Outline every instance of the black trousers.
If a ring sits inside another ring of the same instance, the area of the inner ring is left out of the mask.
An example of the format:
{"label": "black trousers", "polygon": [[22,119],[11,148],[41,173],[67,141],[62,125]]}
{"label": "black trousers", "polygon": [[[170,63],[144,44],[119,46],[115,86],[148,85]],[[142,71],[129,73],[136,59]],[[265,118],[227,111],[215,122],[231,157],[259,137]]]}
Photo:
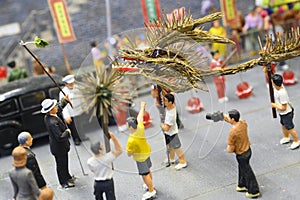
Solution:
{"label": "black trousers", "polygon": [[238,164],[238,186],[241,187],[245,187],[248,189],[248,193],[255,194],[259,192],[259,187],[254,173],[251,167],[249,162],[252,154],[251,148],[249,148],[246,152],[240,155],[236,155],[236,157]]}
{"label": "black trousers", "polygon": [[75,125],[74,119],[75,118],[71,117],[72,121],[70,124],[67,124],[68,127],[71,131],[71,133],[73,141],[77,140],[81,141],[81,140],[78,133],[77,129]]}
{"label": "black trousers", "polygon": [[94,191],[95,199],[98,200],[103,200],[103,192],[106,196],[106,200],[114,200],[117,198],[115,197],[114,184],[113,179],[109,179],[111,180],[96,181],[95,179],[94,186]]}
{"label": "black trousers", "polygon": [[68,180],[72,178],[70,174],[69,175],[68,160],[68,153],[64,154],[54,155],[56,163],[56,169],[60,185],[65,184],[69,181]]}

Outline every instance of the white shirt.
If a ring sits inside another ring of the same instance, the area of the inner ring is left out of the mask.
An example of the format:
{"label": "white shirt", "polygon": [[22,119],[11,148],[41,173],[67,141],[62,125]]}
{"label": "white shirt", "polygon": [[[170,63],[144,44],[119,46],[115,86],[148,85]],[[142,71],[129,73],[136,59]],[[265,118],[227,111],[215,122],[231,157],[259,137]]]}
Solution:
{"label": "white shirt", "polygon": [[170,110],[166,109],[165,119],[164,123],[169,125],[170,127],[171,128],[167,131],[165,131],[165,135],[166,134],[170,136],[174,135],[178,133],[178,129],[176,121],[176,107],[174,107],[174,108]]}
{"label": "white shirt", "polygon": [[101,54],[100,50],[96,47],[93,47],[91,50],[92,56],[94,61],[95,60],[100,60],[101,58]]}
{"label": "white shirt", "polygon": [[94,179],[98,181],[112,179],[113,176],[112,163],[116,158],[114,154],[111,152],[108,153],[104,155],[105,156],[94,158],[96,157],[92,157],[88,159],[87,164],[89,168],[94,174]]}
{"label": "white shirt", "polygon": [[[63,112],[64,119],[65,119],[77,116],[81,114],[83,112],[81,106],[80,107],[80,102],[79,100],[74,98],[74,96],[73,89],[71,89],[65,86],[62,90],[64,91],[64,92],[69,98],[73,106],[73,108],[68,104],[64,107]],[[62,92],[60,92],[59,95],[59,99],[62,99],[64,96]]]}
{"label": "white shirt", "polygon": [[284,87],[283,85],[282,88],[280,90],[276,90],[274,87],[274,92],[275,102],[281,104],[287,104],[287,106],[285,111],[280,111],[282,110],[277,109],[279,114],[282,115],[286,114],[292,111],[292,109],[290,105],[289,104],[289,97],[285,88]]}

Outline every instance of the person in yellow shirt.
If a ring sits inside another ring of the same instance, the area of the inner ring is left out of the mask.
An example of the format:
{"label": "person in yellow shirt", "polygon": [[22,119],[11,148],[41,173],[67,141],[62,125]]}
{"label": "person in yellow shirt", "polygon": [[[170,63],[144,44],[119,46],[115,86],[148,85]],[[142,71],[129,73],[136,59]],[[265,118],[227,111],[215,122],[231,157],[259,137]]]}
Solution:
{"label": "person in yellow shirt", "polygon": [[[219,21],[218,20],[213,22],[213,26],[209,29],[209,33],[215,35],[225,37],[227,37],[226,30],[221,26]],[[222,61],[225,57],[226,53],[226,44],[218,43],[213,43],[212,46],[212,50],[215,51],[219,51],[219,53],[221,57]]]}
{"label": "person in yellow shirt", "polygon": [[144,182],[145,183],[143,187],[148,190],[143,196],[143,200],[154,198],[156,197],[156,191],[154,188],[152,181],[152,173],[150,169],[152,167],[151,158],[150,160],[151,148],[147,141],[144,132],[143,116],[144,116],[146,104],[145,102],[140,102],[140,110],[138,114],[137,118],[133,117],[129,117],[126,121],[127,127],[131,134],[129,135],[126,147],[128,157],[132,157],[136,161],[139,174],[141,175]]}

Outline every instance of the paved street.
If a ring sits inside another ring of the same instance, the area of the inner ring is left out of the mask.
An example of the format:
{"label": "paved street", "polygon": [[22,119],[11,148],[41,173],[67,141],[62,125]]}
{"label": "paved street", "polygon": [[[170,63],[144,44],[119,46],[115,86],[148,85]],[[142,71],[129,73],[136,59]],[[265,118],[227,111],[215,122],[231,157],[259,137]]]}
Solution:
{"label": "paved street", "polygon": [[[292,151],[288,149],[289,145],[280,145],[279,141],[282,137],[279,119],[272,119],[269,96],[261,66],[246,72],[226,77],[226,94],[229,98],[229,102],[220,105],[217,101],[215,85],[208,79],[206,87],[211,91],[207,93],[202,91],[197,92],[191,91],[176,95],[176,103],[182,120],[185,126],[179,133],[188,163],[188,168],[176,172],[173,166],[166,168],[161,164],[166,155],[163,135],[160,130],[158,112],[150,95],[135,99],[135,109],[139,110],[139,100],[147,101],[147,109],[153,120],[152,126],[145,131],[152,150],[151,158],[153,165],[153,181],[158,193],[157,200],[240,200],[247,199],[244,193],[237,193],[235,189],[237,182],[237,164],[234,154],[229,154],[225,151],[228,133],[231,125],[223,122],[214,123],[205,119],[206,113],[218,110],[225,112],[234,108],[238,109],[241,113],[241,117],[248,122],[252,151],[251,163],[259,184],[262,196],[261,200],[299,199],[300,171],[300,149]],[[85,172],[87,176],[83,175],[74,146],[71,147],[70,156],[70,170],[77,178],[76,187],[66,190],[60,190],[56,174],[54,158],[50,153],[48,142],[46,138],[35,142],[33,150],[36,154],[43,174],[48,184],[55,192],[55,200],[93,200],[93,177],[86,164],[87,159],[92,155],[89,149],[90,141],[86,141],[80,146],[76,147]],[[78,40],[65,45],[72,69],[80,67],[90,51],[89,43],[93,40],[102,42],[106,36],[105,5],[104,1],[90,0],[67,1],[72,3],[74,13],[70,14],[76,35]],[[142,180],[137,173],[135,163],[132,158],[128,158],[125,151],[114,163],[114,180],[117,199],[122,200],[140,200],[144,192],[142,188]],[[121,33],[127,30],[142,27],[143,22],[140,4],[136,4],[137,0],[111,1],[112,11],[113,34]],[[47,5],[46,1],[25,0],[26,4],[22,7],[18,1],[1,0],[1,24],[11,23],[17,21],[21,22],[32,9],[44,9]],[[57,41],[51,41],[51,47],[35,53],[48,65],[54,65],[58,67],[58,73],[62,75],[66,74],[60,47]],[[8,156],[0,158],[0,200],[12,200],[12,187],[7,173],[12,167],[12,158]],[[300,95],[299,84],[286,87],[295,109],[295,119],[296,129],[300,135]],[[246,99],[238,99],[235,94],[236,86],[242,81],[246,81],[254,88],[252,96]],[[79,131],[85,131],[91,141],[102,140],[102,131],[98,124],[94,122]],[[193,96],[199,97],[204,107],[204,111],[196,114],[188,113],[186,109],[188,99]],[[187,8],[191,7],[191,12],[195,18],[200,16],[200,1],[182,1],[178,2]],[[119,133],[117,127],[109,127],[110,131],[114,132],[124,149],[126,144],[128,133]],[[161,0],[161,8],[168,12],[175,8],[174,1],[168,0]],[[287,62],[298,77],[300,73],[299,58]],[[237,0],[238,9],[247,10],[249,5],[243,0]],[[6,46],[3,42],[0,47]],[[75,124],[80,125],[80,120]],[[77,8],[81,12],[76,12]]]}
{"label": "paved street", "polygon": [[[278,119],[272,119],[268,93],[261,67],[257,67],[253,70],[237,75],[227,76],[227,95],[230,101],[224,105],[216,102],[216,94],[214,85],[208,80],[207,87],[212,92],[206,93],[201,91],[197,93],[189,92],[177,95],[177,105],[185,128],[179,132],[188,163],[188,168],[181,171],[175,171],[174,166],[166,168],[160,164],[165,157],[164,140],[160,131],[157,111],[153,100],[150,96],[146,96],[141,99],[147,101],[147,109],[153,120],[153,126],[145,130],[152,149],[153,177],[155,186],[158,192],[158,199],[167,200],[200,200],[204,199],[217,200],[247,199],[243,193],[237,193],[235,189],[237,181],[237,163],[233,154],[229,154],[225,151],[228,132],[230,128],[229,124],[222,122],[214,123],[205,119],[206,113],[218,110],[225,112],[233,108],[240,110],[243,119],[247,120],[249,127],[249,135],[253,152],[251,163],[256,175],[261,189],[262,199],[268,200],[289,199],[297,199],[299,194],[298,189],[300,174],[299,170],[300,164],[299,149],[292,151],[288,149],[288,145],[280,145],[279,141],[282,136]],[[78,177],[75,188],[64,190],[58,189],[58,181],[56,176],[54,159],[49,152],[47,141],[34,141],[39,144],[32,149],[37,155],[42,171],[49,186],[55,190],[55,199],[59,200],[86,199],[93,199],[93,177],[86,165],[86,160],[91,156],[88,141],[77,148],[85,172],[90,175],[86,176],[83,175],[73,146],[70,153],[70,171]],[[132,200],[141,199],[143,192],[141,179],[138,175],[134,161],[127,157],[126,152],[114,163],[115,173],[114,177],[117,199]],[[1,165],[0,177],[1,199],[6,200],[11,198],[12,189],[8,176],[8,171],[11,167],[12,157],[5,157],[0,159]],[[291,100],[295,107],[295,119],[296,129],[300,131],[299,124],[300,100],[299,84],[287,87]],[[254,88],[251,98],[239,100],[235,95],[236,85],[241,82],[241,78],[246,81]],[[196,114],[191,114],[186,111],[187,99],[193,96],[199,96],[205,110]],[[96,123],[89,126],[94,126],[94,130],[86,134],[94,141],[101,139],[102,132]],[[116,127],[110,127],[111,131],[115,133],[125,149],[128,133],[119,133]],[[298,74],[297,59],[288,62]],[[135,109],[138,109],[138,103],[140,99],[136,99]]]}

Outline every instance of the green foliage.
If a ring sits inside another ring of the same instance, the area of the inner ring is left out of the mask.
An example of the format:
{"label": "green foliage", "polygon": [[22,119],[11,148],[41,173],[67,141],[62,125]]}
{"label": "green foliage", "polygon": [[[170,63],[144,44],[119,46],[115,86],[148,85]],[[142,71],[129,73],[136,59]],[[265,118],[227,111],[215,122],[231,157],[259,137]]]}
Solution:
{"label": "green foliage", "polygon": [[37,48],[43,48],[47,46],[48,45],[50,44],[46,41],[47,40],[42,39],[37,36],[35,36],[34,41],[35,44]]}

